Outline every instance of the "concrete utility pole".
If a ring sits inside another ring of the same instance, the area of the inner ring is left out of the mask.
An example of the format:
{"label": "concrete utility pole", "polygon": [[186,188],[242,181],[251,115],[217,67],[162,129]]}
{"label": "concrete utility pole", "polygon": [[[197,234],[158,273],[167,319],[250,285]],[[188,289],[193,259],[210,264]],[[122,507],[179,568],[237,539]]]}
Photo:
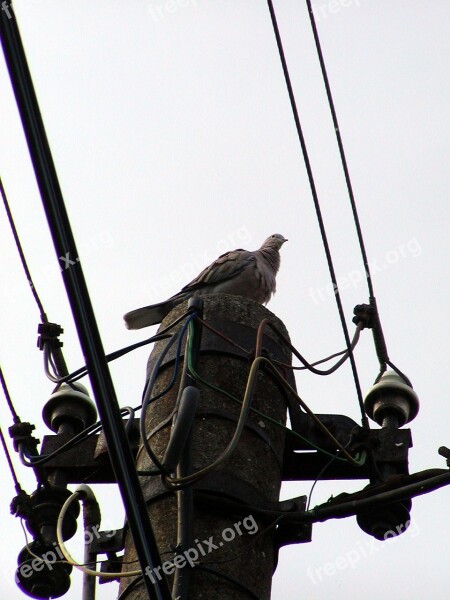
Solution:
{"label": "concrete utility pole", "polygon": [[[165,485],[160,476],[141,476],[142,487],[169,585],[175,584],[172,593],[174,598],[229,600],[269,600],[272,575],[276,560],[273,537],[273,516],[263,518],[252,511],[252,506],[267,507],[278,501],[284,446],[284,430],[251,411],[237,446],[229,458],[194,484],[175,492]],[[254,354],[258,324],[267,318],[288,338],[287,332],[282,322],[264,307],[244,298],[220,294],[204,297],[203,318],[213,327],[244,348],[245,352],[203,327],[196,371],[204,380],[242,400]],[[234,434],[242,405],[197,381],[200,395],[190,440],[177,471],[177,475],[195,472],[211,464],[224,451]],[[163,423],[162,429],[150,437],[151,447],[159,461],[163,460],[171,430],[170,415],[176,402],[180,379],[179,375],[177,382],[168,393],[149,406],[146,418],[146,432],[150,432]],[[284,393],[269,372],[260,369],[251,406],[284,425],[287,411]],[[267,326],[264,331],[263,354],[284,363],[291,364],[291,354],[271,329]],[[153,396],[166,388],[172,378],[176,349],[175,343],[162,363],[154,388]],[[124,570],[136,569],[136,556],[132,538],[128,533],[125,546]],[[142,445],[137,454],[137,470],[144,471],[156,468]],[[164,319],[161,330],[186,312],[187,302],[177,307]],[[141,582],[127,593],[127,600],[143,600],[148,597]],[[149,359],[148,370],[149,377],[167,339],[157,343]],[[122,579],[120,593],[134,580]],[[166,575],[148,571],[146,576],[155,579]],[[218,501],[225,498],[234,501],[226,508]],[[291,371],[287,371],[289,384],[296,385]],[[184,528],[185,535],[180,544],[180,532]],[[180,331],[182,322],[173,331]]]}

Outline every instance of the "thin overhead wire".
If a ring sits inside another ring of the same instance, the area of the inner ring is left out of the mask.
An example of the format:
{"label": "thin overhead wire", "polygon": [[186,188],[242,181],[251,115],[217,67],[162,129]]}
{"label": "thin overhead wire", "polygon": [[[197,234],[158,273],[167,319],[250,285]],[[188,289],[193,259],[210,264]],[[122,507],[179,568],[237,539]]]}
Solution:
{"label": "thin overhead wire", "polygon": [[4,375],[1,366],[0,368],[0,379],[1,383],[8,407],[9,407],[14,423],[19,423],[20,419],[16,411],[9,393]]}
{"label": "thin overhead wire", "polygon": [[343,169],[357,234],[359,244],[364,266],[369,293],[370,298],[374,296],[373,286],[362,232],[352,186],[351,180],[344,149],[338,121],[328,77],[316,24],[314,14],[310,0],[306,0],[310,20],[325,87],[334,126],[335,132]]}
{"label": "thin overhead wire", "polygon": [[351,347],[351,343],[347,326],[332,259],[317,192],[307,149],[301,125],[295,98],[291,82],[275,12],[272,0],[268,0],[268,5],[283,71],[295,122],[309,181],[319,226],[326,257],[342,327],[351,365],[363,426],[368,428],[369,424],[365,413],[360,383],[354,356]]}
{"label": "thin overhead wire", "polygon": [[10,455],[9,450],[6,444],[6,441],[4,437],[2,429],[0,427],[0,435],[1,443],[3,447],[7,462],[13,479],[16,492],[19,494],[22,488],[21,487],[16,475],[15,471]]}
{"label": "thin overhead wire", "polygon": [[14,221],[6,194],[1,177],[0,178],[0,189],[5,208],[6,213],[21,261],[30,288],[40,312],[40,316],[42,323],[47,323],[48,319],[38,293],[32,279],[31,275],[23,250],[17,230]]}
{"label": "thin overhead wire", "polygon": [[312,10],[311,0],[306,0],[307,7],[309,15],[319,61],[333,123],[343,169],[359,245],[365,272],[369,295],[370,304],[374,309],[376,313],[376,324],[373,330],[376,348],[381,367],[380,377],[388,365],[404,379],[406,383],[412,387],[410,380],[390,361],[388,355],[378,311],[366,250],[355,199],[343,143],[332,94],[317,28],[313,8]]}

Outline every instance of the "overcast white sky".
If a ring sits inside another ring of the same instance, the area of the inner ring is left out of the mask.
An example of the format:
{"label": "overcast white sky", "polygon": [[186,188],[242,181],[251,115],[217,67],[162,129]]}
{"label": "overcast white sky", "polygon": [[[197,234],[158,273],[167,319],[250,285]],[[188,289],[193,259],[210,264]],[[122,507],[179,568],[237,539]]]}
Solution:
{"label": "overcast white sky", "polygon": [[[277,294],[268,307],[284,321],[297,348],[313,361],[343,348],[344,342],[334,298],[328,291],[329,276],[266,3],[254,0],[160,0],[55,2],[18,0],[16,12],[55,162],[106,352],[147,337],[153,330],[129,333],[122,324],[123,312],[169,297],[223,251],[237,247],[256,248],[267,235],[278,231],[290,240],[283,248]],[[410,453],[410,472],[446,465],[436,448],[449,444],[449,205],[448,200],[450,5],[446,1],[316,0],[316,14],[372,270],[376,295],[391,359],[410,377],[422,403],[418,418],[411,424],[414,446]],[[449,488],[413,500],[411,529],[392,543],[375,542],[359,529],[354,518],[314,525],[312,543],[282,549],[273,584],[272,600],[350,598],[363,593],[366,600],[447,599],[449,582]],[[305,3],[279,0],[275,5],[337,273],[341,277],[343,302],[350,331],[353,306],[368,301],[356,238]],[[50,319],[64,326],[64,351],[70,370],[84,364],[34,178],[6,68],[0,58],[0,162],[1,174],[34,279]],[[38,314],[21,268],[4,213],[0,211],[2,274],[1,362],[19,416],[36,424],[39,438],[47,433],[40,413],[54,386],[45,378],[36,341]],[[316,412],[343,413],[358,421],[358,407],[349,365],[326,379],[306,374],[297,377],[298,391]],[[8,514],[14,489],[4,457],[0,456],[2,487],[0,511],[0,595],[11,600],[24,598],[13,582],[17,554],[25,544],[19,522]],[[110,367],[121,406],[139,403],[149,349],[140,349]],[[369,389],[378,372],[371,334],[365,331],[355,353],[363,391]],[[95,488],[101,500],[104,528],[122,527],[123,514],[117,488]],[[330,495],[362,488],[367,482],[324,482],[315,488],[312,505],[325,501]],[[283,498],[310,492],[310,482],[285,485]],[[15,459],[20,482],[31,493],[35,480]],[[67,600],[81,598],[81,575],[74,572]],[[0,401],[0,416],[4,432],[12,422],[5,403]],[[99,589],[99,600],[116,597],[116,583]]]}

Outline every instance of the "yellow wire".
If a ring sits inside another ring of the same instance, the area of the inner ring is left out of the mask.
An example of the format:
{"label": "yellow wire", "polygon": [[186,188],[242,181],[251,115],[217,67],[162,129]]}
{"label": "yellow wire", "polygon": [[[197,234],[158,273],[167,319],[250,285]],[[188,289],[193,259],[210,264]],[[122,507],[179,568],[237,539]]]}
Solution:
{"label": "yellow wire", "polygon": [[88,486],[83,486],[82,488],[78,488],[72,495],[67,498],[61,509],[57,522],[57,529],[56,531],[58,544],[62,552],[68,563],[83,572],[89,575],[110,579],[129,577],[143,574],[141,570],[137,571],[121,572],[112,573],[97,571],[89,568],[77,562],[71,555],[65,545],[62,533],[64,519],[68,509],[75,499],[79,501],[83,499],[79,498],[80,494],[85,491]]}
{"label": "yellow wire", "polygon": [[226,449],[218,458],[209,465],[198,471],[187,476],[179,478],[167,477],[165,479],[167,483],[175,485],[193,482],[200,478],[223,462],[234,450],[238,443],[242,432],[245,426],[246,419],[249,413],[252,396],[260,361],[265,360],[264,357],[257,357],[252,364],[248,378],[237,426],[234,434]]}

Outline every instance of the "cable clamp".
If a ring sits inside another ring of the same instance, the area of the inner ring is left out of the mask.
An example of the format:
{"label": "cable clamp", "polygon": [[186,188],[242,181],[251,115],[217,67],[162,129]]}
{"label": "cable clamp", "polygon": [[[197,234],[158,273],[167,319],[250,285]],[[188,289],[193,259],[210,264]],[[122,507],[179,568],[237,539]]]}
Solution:
{"label": "cable clamp", "polygon": [[61,348],[63,346],[63,342],[58,339],[59,335],[63,334],[64,332],[63,328],[59,325],[54,323],[50,323],[40,323],[38,326],[38,334],[40,334],[37,340],[37,347],[42,351],[47,343],[48,343],[51,349],[57,348]]}
{"label": "cable clamp", "polygon": [[16,452],[19,452],[19,448],[21,444],[24,444],[28,451],[32,450],[36,451],[37,445],[41,442],[36,438],[34,438],[31,434],[36,427],[30,423],[26,422],[19,422],[8,428],[9,434],[13,441],[13,446]]}
{"label": "cable clamp", "polygon": [[355,317],[353,317],[352,322],[356,325],[362,324],[363,328],[371,329],[375,327],[377,318],[377,312],[376,307],[371,305],[365,304],[356,305],[353,311]]}
{"label": "cable clamp", "polygon": [[446,458],[446,463],[449,468],[450,466],[450,449],[444,446],[443,446],[438,449],[438,454],[443,457]]}

